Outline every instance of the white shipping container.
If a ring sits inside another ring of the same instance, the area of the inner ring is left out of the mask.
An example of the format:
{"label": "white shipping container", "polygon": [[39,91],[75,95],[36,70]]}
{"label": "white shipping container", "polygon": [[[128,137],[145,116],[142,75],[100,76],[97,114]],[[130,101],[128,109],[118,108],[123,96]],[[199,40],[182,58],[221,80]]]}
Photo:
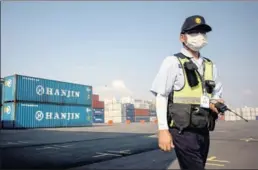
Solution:
{"label": "white shipping container", "polygon": [[242,114],[246,116],[251,116],[251,109],[249,107],[245,107],[241,109]]}
{"label": "white shipping container", "polygon": [[122,117],[120,116],[106,116],[105,114],[105,123],[106,123],[111,120],[114,122],[112,123],[122,123]]}
{"label": "white shipping container", "polygon": [[118,103],[118,100],[114,97],[111,99],[104,99],[104,103],[107,104]]}
{"label": "white shipping container", "polygon": [[242,114],[241,108],[236,108],[235,111],[237,113],[240,115]]}
{"label": "white shipping container", "polygon": [[124,104],[127,103],[134,104],[134,99],[131,97],[123,97],[120,99],[120,103]]}
{"label": "white shipping container", "polygon": [[243,113],[242,116],[245,118],[251,117],[251,116],[250,112],[245,112],[247,113]]}
{"label": "white shipping container", "polygon": [[236,120],[240,120],[242,119],[238,116],[236,116]]}
{"label": "white shipping container", "polygon": [[105,121],[106,123],[111,120],[114,122],[112,123],[121,123],[124,115],[123,116],[122,108],[122,104],[120,103],[108,103],[110,104],[105,104]]}
{"label": "white shipping container", "polygon": [[156,105],[154,104],[156,104],[156,99],[152,99],[154,100],[148,100],[147,103],[152,104]]}
{"label": "white shipping container", "polygon": [[145,101],[141,99],[134,99],[134,104],[137,103],[145,103]]}
{"label": "white shipping container", "polygon": [[236,121],[237,120],[235,115],[231,115],[231,121]]}
{"label": "white shipping container", "polygon": [[226,111],[225,114],[225,121],[231,121],[231,113],[228,111]]}
{"label": "white shipping container", "polygon": [[157,117],[155,116],[150,116],[150,121],[153,122],[157,120]]}
{"label": "white shipping container", "polygon": [[252,116],[256,114],[255,109],[256,108],[250,108],[250,115]]}
{"label": "white shipping container", "polygon": [[255,111],[257,117],[258,115],[258,108],[255,108]]}
{"label": "white shipping container", "polygon": [[[106,104],[105,107],[105,120],[107,123],[110,119],[111,120],[115,123],[120,123],[125,122],[126,118],[126,116],[130,117],[132,117],[127,119],[132,119],[133,115],[135,114],[133,113],[128,112],[128,110],[126,111],[124,107],[123,107],[124,105],[120,103],[113,103],[111,104]],[[134,114],[132,115],[130,114]]]}
{"label": "white shipping container", "polygon": [[[235,112],[239,115],[242,116],[242,113],[240,108],[236,108]],[[237,120],[241,120],[241,118],[233,113],[231,113],[235,115],[236,119]]]}
{"label": "white shipping container", "polygon": [[108,111],[121,111],[122,109],[122,104],[120,103],[113,103],[111,104],[107,104],[105,105],[105,109]]}
{"label": "white shipping container", "polygon": [[136,109],[150,109],[150,105],[145,103],[135,103],[134,106]]}

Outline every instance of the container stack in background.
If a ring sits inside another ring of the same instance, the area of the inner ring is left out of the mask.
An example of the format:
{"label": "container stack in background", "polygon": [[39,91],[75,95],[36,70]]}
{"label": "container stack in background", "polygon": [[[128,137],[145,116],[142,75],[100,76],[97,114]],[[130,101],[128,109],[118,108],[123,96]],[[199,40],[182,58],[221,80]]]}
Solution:
{"label": "container stack in background", "polygon": [[123,112],[122,122],[126,122],[128,120],[131,122],[135,122],[135,109],[133,104],[129,103],[126,103],[122,104],[122,114]]}
{"label": "container stack in background", "polygon": [[93,116],[93,123],[102,123],[106,122],[103,120],[105,119],[104,114],[105,116],[104,107],[104,101],[100,101],[99,99],[99,95],[95,94],[92,95],[92,100]]}
{"label": "container stack in background", "polygon": [[[242,113],[240,108],[237,108],[234,110],[237,114],[242,116]],[[240,117],[234,114],[236,120],[242,120]]]}
{"label": "container stack in background", "polygon": [[111,120],[115,123],[123,123],[127,121],[128,120],[130,120],[130,122],[134,122],[135,120],[135,114],[134,105],[129,103],[125,103],[123,104],[118,102],[115,102],[111,103],[105,104],[105,121],[106,123]]}
{"label": "container stack in background", "polygon": [[115,123],[123,123],[127,121],[128,120],[130,120],[130,122],[143,122],[141,121],[148,122],[156,122],[157,120],[156,111],[155,100],[153,101],[147,101],[138,99],[134,99],[130,97],[124,97],[119,100],[116,100],[115,98],[108,100],[107,98],[105,101],[105,122],[107,122],[111,120]]}
{"label": "container stack in background", "polygon": [[157,121],[156,106],[155,102],[152,101],[150,104],[149,109],[150,107],[149,111],[150,109],[150,121],[153,122]]}
{"label": "container stack in background", "polygon": [[244,118],[248,120],[251,120],[251,108],[247,107],[243,107],[245,108],[241,108],[242,116]]}
{"label": "container stack in background", "polygon": [[256,118],[257,121],[258,119],[258,108],[255,108]]}
{"label": "container stack in background", "polygon": [[150,122],[150,109],[149,104],[144,102],[145,101],[139,100],[135,100],[134,104],[135,112],[135,122],[139,122],[144,120],[146,122]]}
{"label": "container stack in background", "polygon": [[1,124],[2,120],[1,121],[2,115],[1,117],[2,114],[2,103],[3,105],[2,101],[3,102],[2,98],[3,92],[3,83],[4,81],[1,77],[0,82],[0,129],[2,129],[2,122]]}
{"label": "container stack in background", "polygon": [[236,117],[235,114],[232,113],[228,111],[227,111],[223,114],[225,114],[225,121],[236,121]]}
{"label": "container stack in background", "polygon": [[[242,108],[237,108],[233,110],[231,111],[233,111],[240,115],[244,118],[248,120],[258,120],[258,108],[246,107],[246,106]],[[241,118],[233,113],[232,113],[228,111],[226,111],[224,115],[225,121],[240,121],[243,119]],[[223,120],[221,116],[219,119],[222,120]]]}
{"label": "container stack in background", "polygon": [[52,80],[19,75],[4,77],[3,92],[3,102],[1,118],[3,128],[41,128],[64,127],[69,127],[92,126],[92,87],[87,85],[83,85]]}
{"label": "container stack in background", "polygon": [[250,108],[250,120],[256,120],[256,113],[255,108]]}

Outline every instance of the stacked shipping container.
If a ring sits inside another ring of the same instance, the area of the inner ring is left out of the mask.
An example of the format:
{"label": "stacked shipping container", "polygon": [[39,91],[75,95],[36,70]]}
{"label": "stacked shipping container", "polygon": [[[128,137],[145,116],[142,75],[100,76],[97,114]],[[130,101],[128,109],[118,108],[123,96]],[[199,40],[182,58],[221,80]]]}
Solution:
{"label": "stacked shipping container", "polygon": [[105,122],[107,122],[111,120],[115,123],[121,123],[126,121],[127,120],[131,120],[129,121],[134,122],[135,120],[135,113],[134,106],[133,104],[129,104],[113,103],[108,103],[110,104],[105,104]]}
{"label": "stacked shipping container", "polygon": [[123,115],[122,122],[125,122],[126,120],[130,120],[130,122],[135,122],[135,110],[134,105],[129,103],[126,103],[122,105],[122,110],[124,117]]}
{"label": "stacked shipping container", "polygon": [[3,92],[3,80],[1,77],[0,82],[0,129],[2,129],[2,122],[1,124],[2,120],[1,121],[2,115],[1,117],[2,114],[2,103],[3,105],[2,101],[3,102],[2,98]]}
{"label": "stacked shipping container", "polygon": [[258,108],[255,108],[256,116],[256,120],[258,120]]}
{"label": "stacked shipping container", "polygon": [[87,85],[83,85],[64,82],[32,77],[19,75],[4,77],[3,103],[1,119],[2,118],[3,127],[16,128],[28,128],[51,127],[60,127],[83,126],[92,126],[92,87]]}
{"label": "stacked shipping container", "polygon": [[120,99],[120,103],[125,104],[134,104],[134,99],[131,97],[123,97]]}
{"label": "stacked shipping container", "polygon": [[156,110],[156,106],[154,102],[151,102],[149,107],[150,109],[149,108],[150,112],[150,121],[153,122],[157,120]]}
{"label": "stacked shipping container", "polygon": [[134,106],[135,108],[135,122],[139,122],[143,120],[146,122],[150,122],[150,105],[147,103],[141,100],[135,100]]}
{"label": "stacked shipping container", "polygon": [[250,120],[255,120],[255,117],[252,109],[248,107],[245,107],[241,109],[242,115],[245,119]]}
{"label": "stacked shipping container", "polygon": [[93,116],[93,123],[104,123],[104,101],[99,101],[99,95],[95,94],[93,94],[92,99]]}

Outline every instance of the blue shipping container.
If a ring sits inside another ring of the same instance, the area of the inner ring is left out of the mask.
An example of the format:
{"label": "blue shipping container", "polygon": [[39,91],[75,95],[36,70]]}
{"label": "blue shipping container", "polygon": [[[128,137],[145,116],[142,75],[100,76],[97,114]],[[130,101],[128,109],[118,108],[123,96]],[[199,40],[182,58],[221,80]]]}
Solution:
{"label": "blue shipping container", "polygon": [[93,109],[93,113],[94,115],[101,114],[102,115],[103,114],[104,116],[104,109]]}
{"label": "blue shipping container", "polygon": [[3,85],[0,81],[0,104],[1,106],[3,102],[2,98],[3,94]]}
{"label": "blue shipping container", "polygon": [[93,123],[104,123],[104,109],[93,109]]}
{"label": "blue shipping container", "polygon": [[104,114],[96,114],[94,115],[93,116],[93,123],[104,123]]}
{"label": "blue shipping container", "polygon": [[2,94],[3,90],[3,85],[1,81],[0,84],[0,130],[2,126],[1,114],[2,116],[2,105],[3,101],[2,98],[3,92]]}
{"label": "blue shipping container", "polygon": [[135,116],[128,116],[127,115],[126,120],[130,120],[130,122],[135,122]]}
{"label": "blue shipping container", "polygon": [[133,104],[125,103],[127,104],[123,104],[123,108],[127,110],[134,110],[135,109]]}
{"label": "blue shipping container", "polygon": [[156,116],[156,111],[150,111],[150,116]]}
{"label": "blue shipping container", "polygon": [[9,103],[4,103],[2,109],[3,107],[3,114],[1,115],[3,123],[3,128],[40,128],[63,127],[67,127],[92,126],[92,107],[80,106],[56,105],[52,104],[32,103],[17,103],[11,102]]}
{"label": "blue shipping container", "polygon": [[128,116],[135,116],[135,111],[133,110],[125,110],[124,112],[126,113],[123,115]]}
{"label": "blue shipping container", "polygon": [[135,122],[141,122],[139,121],[144,120],[146,122],[150,122],[150,116],[135,116]]}
{"label": "blue shipping container", "polygon": [[61,104],[82,105],[92,105],[92,86],[76,84],[45,79],[26,76],[16,75],[12,75],[14,76],[9,76],[4,78],[4,95],[3,99],[5,102],[18,101],[32,102],[55,103]]}

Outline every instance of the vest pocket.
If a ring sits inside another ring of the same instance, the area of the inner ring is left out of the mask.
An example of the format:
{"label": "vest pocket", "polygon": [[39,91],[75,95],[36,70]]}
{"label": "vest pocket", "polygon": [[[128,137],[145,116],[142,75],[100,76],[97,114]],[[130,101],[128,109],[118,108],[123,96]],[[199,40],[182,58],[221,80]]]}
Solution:
{"label": "vest pocket", "polygon": [[193,108],[191,114],[191,126],[195,128],[204,128],[208,126],[209,118],[209,110],[202,108],[201,108],[198,106],[194,107]]}
{"label": "vest pocket", "polygon": [[187,128],[190,124],[191,116],[191,105],[184,104],[172,103],[168,105],[169,107],[169,115],[174,122],[175,126],[181,129]]}

